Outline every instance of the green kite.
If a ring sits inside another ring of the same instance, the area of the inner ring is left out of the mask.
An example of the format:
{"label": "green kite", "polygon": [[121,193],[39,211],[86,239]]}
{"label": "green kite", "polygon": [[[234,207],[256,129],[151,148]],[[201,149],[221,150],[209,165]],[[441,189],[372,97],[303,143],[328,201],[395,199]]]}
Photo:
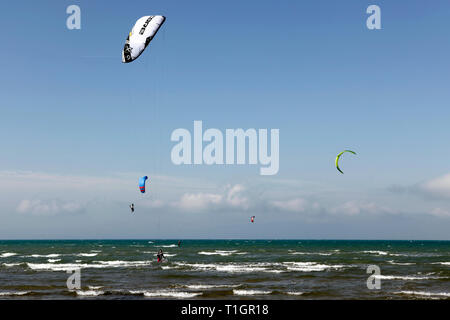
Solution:
{"label": "green kite", "polygon": [[352,153],[356,155],[357,154],[353,151],[349,150],[345,150],[341,152],[336,156],[336,158],[335,162],[337,170],[343,174],[344,173],[339,167],[338,162],[340,157],[343,153],[348,152]]}

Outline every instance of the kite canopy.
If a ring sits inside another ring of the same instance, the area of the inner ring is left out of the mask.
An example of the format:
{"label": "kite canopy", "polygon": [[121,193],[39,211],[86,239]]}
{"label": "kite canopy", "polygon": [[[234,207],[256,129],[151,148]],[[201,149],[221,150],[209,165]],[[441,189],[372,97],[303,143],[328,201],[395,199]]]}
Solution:
{"label": "kite canopy", "polygon": [[349,150],[345,150],[341,152],[336,156],[335,164],[337,169],[337,170],[343,174],[344,172],[340,169],[338,164],[339,160],[339,159],[343,153],[344,154],[345,152],[349,152],[356,155],[357,154],[353,151]]}
{"label": "kite canopy", "polygon": [[131,62],[138,58],[145,49],[149,44],[154,37],[165,20],[164,16],[157,15],[155,16],[145,16],[138,19],[128,36],[122,53],[122,62],[127,63]]}
{"label": "kite canopy", "polygon": [[141,193],[145,193],[145,186],[146,180],[149,178],[146,176],[144,176],[139,179],[139,188],[141,192]]}

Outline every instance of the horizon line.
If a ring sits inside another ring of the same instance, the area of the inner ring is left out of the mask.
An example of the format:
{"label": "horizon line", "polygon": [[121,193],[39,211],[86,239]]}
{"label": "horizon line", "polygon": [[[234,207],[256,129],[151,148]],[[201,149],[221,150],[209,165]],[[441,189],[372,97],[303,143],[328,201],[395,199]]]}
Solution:
{"label": "horizon line", "polygon": [[353,238],[344,239],[308,238],[310,239],[304,238],[258,238],[44,238],[40,239],[34,238],[23,238],[19,239],[0,239],[0,241],[146,241],[150,240],[169,241],[182,241],[186,240],[201,241],[211,240],[210,241],[216,240],[225,241],[227,240],[232,241],[249,241],[247,240],[254,241],[450,241],[450,239],[361,239]]}

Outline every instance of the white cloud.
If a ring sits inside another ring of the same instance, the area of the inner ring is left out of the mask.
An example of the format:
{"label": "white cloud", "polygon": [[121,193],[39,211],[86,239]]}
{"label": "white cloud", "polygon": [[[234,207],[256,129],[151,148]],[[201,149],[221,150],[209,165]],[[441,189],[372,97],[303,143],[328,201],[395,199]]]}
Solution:
{"label": "white cloud", "polygon": [[205,210],[211,208],[213,208],[221,203],[223,199],[223,196],[218,194],[204,193],[187,193],[182,196],[180,200],[175,206],[180,209],[192,211],[197,210]]}
{"label": "white cloud", "polygon": [[64,213],[74,213],[79,212],[85,209],[85,206],[81,204],[76,202],[72,202],[53,200],[22,200],[17,207],[17,212],[23,214],[44,215],[54,215]]}
{"label": "white cloud", "polygon": [[450,217],[450,211],[446,209],[443,209],[439,207],[435,207],[437,208],[433,208],[430,212],[431,215],[442,218],[443,217],[448,218],[446,217]]}
{"label": "white cloud", "polygon": [[242,195],[243,191],[244,193],[246,189],[243,185],[237,184],[233,186],[228,186],[228,190],[226,200],[227,205],[231,206],[232,207],[238,207],[246,210],[249,208],[250,204],[250,200],[246,197]]}
{"label": "white cloud", "polygon": [[247,190],[243,185],[237,184],[235,185],[227,185],[223,191],[216,193],[207,193],[203,192],[195,193],[186,193],[182,195],[180,200],[173,205],[178,209],[191,211],[198,210],[212,210],[235,209],[248,210],[252,205],[249,198],[243,194]]}
{"label": "white cloud", "polygon": [[447,174],[440,177],[433,179],[427,181],[423,183],[418,185],[418,187],[419,191],[427,195],[437,197],[450,198],[450,174]]}
{"label": "white cloud", "polygon": [[378,204],[374,202],[357,201],[353,200],[354,201],[348,201],[336,207],[330,209],[329,212],[335,214],[351,215],[370,214],[392,214],[399,213],[397,210],[384,206]]}
{"label": "white cloud", "polygon": [[423,196],[429,199],[450,199],[450,174],[446,174],[439,177],[427,180],[416,184],[411,186],[393,185],[387,189],[394,193],[400,194],[419,195]]}
{"label": "white cloud", "polygon": [[292,199],[283,201],[272,201],[270,202],[273,207],[286,211],[297,212],[303,212],[307,209],[308,203],[305,199],[301,198],[296,198]]}
{"label": "white cloud", "polygon": [[[257,191],[257,186],[251,187],[239,183],[227,185],[223,187],[215,185],[210,181],[193,180],[176,177],[152,175],[149,190],[149,197],[144,197],[138,205],[170,212],[223,211],[244,212],[248,211],[278,213],[286,212],[307,214],[311,219],[318,218],[344,216],[387,214],[402,214],[399,210],[391,208],[380,202],[370,199],[366,201],[356,200],[341,202],[337,199],[332,199],[319,190],[305,195],[302,189],[287,193],[283,188],[283,183],[279,182],[277,188],[271,189],[262,196]],[[117,174],[101,177],[64,175],[30,172],[10,171],[0,171],[0,190],[4,201],[12,201],[11,205],[16,207],[16,212],[38,215],[52,215],[77,212],[87,209],[86,203],[99,201],[110,203],[120,198],[125,203],[136,196],[136,173]],[[441,177],[416,185],[415,190],[419,190],[423,193],[450,197],[450,173]],[[421,210],[422,214],[426,212],[437,217],[446,217],[450,214],[445,205],[436,205],[433,210]],[[23,189],[27,189],[29,199],[16,198]],[[320,202],[314,199],[319,197],[323,198]],[[154,192],[158,195],[157,199],[153,198]],[[42,200],[44,199],[65,199],[63,200]],[[290,186],[290,181],[285,182]]]}
{"label": "white cloud", "polygon": [[385,206],[379,205],[374,202],[368,202],[352,200],[337,205],[333,205],[329,203],[325,205],[321,204],[316,201],[312,201],[301,197],[294,198],[282,201],[277,200],[275,201],[270,201],[270,205],[274,208],[283,211],[312,214],[320,214],[321,218],[325,215],[342,216],[348,216],[364,214],[393,214],[398,213],[396,210]]}

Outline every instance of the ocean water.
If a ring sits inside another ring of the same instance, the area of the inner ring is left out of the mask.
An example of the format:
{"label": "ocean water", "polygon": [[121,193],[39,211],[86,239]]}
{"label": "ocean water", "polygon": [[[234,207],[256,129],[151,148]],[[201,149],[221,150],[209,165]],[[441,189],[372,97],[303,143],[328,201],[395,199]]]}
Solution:
{"label": "ocean water", "polygon": [[[53,241],[0,241],[0,299],[450,299],[450,241],[375,241],[313,240],[184,240],[179,248],[176,240],[57,240]],[[377,265],[381,272],[376,279],[380,281],[381,289],[367,289],[368,265]],[[68,289],[67,281],[75,269],[80,269],[80,289]],[[162,248],[167,258],[163,263],[156,262],[156,251]]]}

